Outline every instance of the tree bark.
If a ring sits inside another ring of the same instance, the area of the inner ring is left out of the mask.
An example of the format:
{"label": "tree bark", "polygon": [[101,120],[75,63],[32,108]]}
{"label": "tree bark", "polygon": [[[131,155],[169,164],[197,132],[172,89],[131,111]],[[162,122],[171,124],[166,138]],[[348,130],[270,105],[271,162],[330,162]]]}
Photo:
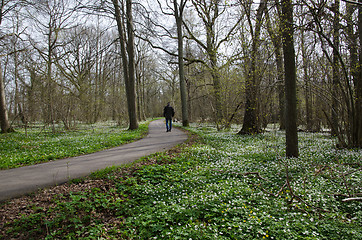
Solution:
{"label": "tree bark", "polygon": [[259,120],[257,114],[257,103],[258,81],[257,79],[259,75],[257,69],[257,54],[259,46],[262,20],[262,16],[266,9],[266,0],[260,2],[257,12],[256,20],[255,31],[252,37],[251,67],[250,68],[246,83],[246,97],[244,119],[242,128],[239,132],[239,134],[254,134],[260,132],[260,125]]}
{"label": "tree bark", "polygon": [[5,87],[3,79],[1,64],[0,62],[0,114],[1,132],[3,133],[7,133],[12,131],[8,119],[8,115],[6,107],[5,91]]}
{"label": "tree bark", "polygon": [[278,88],[277,86],[278,92],[279,114],[279,118],[280,130],[285,130],[285,91],[284,87],[283,68],[283,58],[282,53],[280,45],[276,50],[277,59],[276,60],[277,64],[278,84]]}
{"label": "tree bark", "polygon": [[297,108],[296,85],[296,76],[295,53],[293,35],[294,35],[293,22],[293,9],[292,0],[282,0],[282,12],[281,16],[282,28],[283,44],[284,60],[285,82],[286,111],[286,157],[298,157],[299,155],[298,145],[297,124]]}
{"label": "tree bark", "polygon": [[135,87],[135,83],[134,52],[134,38],[132,20],[132,4],[130,0],[127,0],[126,4],[127,20],[128,45],[126,50],[126,37],[119,5],[118,0],[112,0],[115,10],[115,16],[117,24],[118,30],[121,49],[122,61],[126,90],[127,102],[129,121],[129,129],[133,130],[138,128],[137,115]]}
{"label": "tree bark", "polygon": [[308,64],[309,64],[306,46],[305,45],[305,40],[304,31],[302,28],[301,33],[301,47],[303,63],[304,78],[305,90],[305,100],[306,120],[306,130],[308,131],[312,131],[313,129],[312,116],[312,106],[311,95],[310,80],[308,72]]}
{"label": "tree bark", "polygon": [[181,0],[180,5],[178,7],[177,0],[173,0],[174,6],[175,16],[177,28],[178,50],[178,62],[179,70],[180,92],[181,97],[182,113],[182,122],[184,127],[185,127],[189,126],[187,102],[187,96],[185,80],[184,68],[183,53],[183,36],[182,29],[183,13],[185,5],[187,0]]}
{"label": "tree bark", "polygon": [[[219,22],[217,20],[225,10],[227,6],[220,1],[197,0],[192,0],[192,3],[196,10],[198,15],[202,20],[206,32],[206,36],[202,35],[202,39],[206,38],[205,39],[206,43],[200,39],[195,36],[187,25],[187,24],[184,25],[186,30],[189,34],[188,38],[194,40],[201,48],[205,50],[208,58],[207,62],[202,60],[200,62],[206,66],[210,73],[213,82],[214,108],[214,115],[215,121],[217,125],[219,131],[223,122],[222,90],[221,81],[220,68],[218,61],[218,53],[220,46],[221,48],[222,43],[226,42],[233,33],[240,22],[241,18],[238,19],[232,26],[225,36],[217,35],[223,31],[217,30]],[[220,9],[221,6],[224,9]],[[218,39],[223,38],[220,40]]]}
{"label": "tree bark", "polygon": [[51,22],[49,22],[48,46],[47,63],[47,75],[46,77],[47,81],[46,85],[47,89],[47,117],[46,121],[51,124],[53,133],[55,132],[54,111],[53,101],[54,97],[54,88],[52,76],[52,64],[53,60],[52,58],[52,54],[54,50],[54,44],[56,42],[52,40],[53,30],[51,27]]}
{"label": "tree bark", "polygon": [[128,58],[128,64],[129,69],[128,84],[126,84],[127,99],[128,105],[129,119],[130,123],[129,128],[130,130],[134,130],[138,128],[137,113],[136,103],[136,99],[135,82],[136,82],[135,75],[135,65],[134,42],[134,32],[133,28],[132,5],[132,0],[126,0],[126,12],[127,24],[128,42],[127,46]]}
{"label": "tree bark", "polygon": [[[279,122],[280,126],[279,129],[281,130],[285,130],[285,93],[284,88],[283,67],[282,42],[281,33],[276,31],[273,31],[270,21],[270,17],[268,11],[266,12],[267,22],[268,27],[267,25],[268,32],[270,36],[274,47],[277,75],[277,91],[278,95],[279,111]],[[277,3],[276,7],[279,14],[280,10],[280,5]]]}
{"label": "tree bark", "polygon": [[[12,131],[8,119],[8,115],[6,105],[5,90],[5,86],[3,77],[2,72],[1,61],[0,63],[0,116],[1,132],[3,133],[7,133]],[[4,1],[3,0],[0,4],[0,25],[1,25],[3,17],[3,13],[5,5]]]}
{"label": "tree bark", "polygon": [[331,135],[335,137],[338,133],[338,125],[339,127],[338,118],[338,96],[338,88],[340,87],[339,80],[340,75],[339,68],[339,60],[338,56],[339,42],[339,12],[340,2],[339,0],[335,0],[333,8],[334,13],[333,26],[333,43],[335,48],[333,48],[333,60],[332,67],[333,71],[332,90],[332,97],[331,116],[331,120],[332,124],[331,129]]}
{"label": "tree bark", "polygon": [[[359,64],[359,68],[358,77],[355,81],[355,92],[356,98],[355,96],[356,101],[355,108],[355,118],[353,132],[353,139],[355,147],[362,148],[362,69],[361,64]],[[358,25],[359,45],[359,63],[361,63],[362,61],[362,8],[361,6],[357,9],[359,9],[358,14]],[[359,0],[359,3],[362,3],[362,0]]]}

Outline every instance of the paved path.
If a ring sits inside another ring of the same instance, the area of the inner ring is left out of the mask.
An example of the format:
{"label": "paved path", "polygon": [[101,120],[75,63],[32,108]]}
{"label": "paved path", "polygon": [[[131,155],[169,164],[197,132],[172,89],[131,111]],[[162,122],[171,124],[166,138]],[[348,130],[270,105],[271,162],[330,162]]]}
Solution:
{"label": "paved path", "polygon": [[138,141],[107,150],[102,151],[95,153],[72,158],[69,158],[41,164],[13,169],[7,170],[0,170],[0,201],[5,200],[25,194],[33,192],[41,188],[62,184],[71,179],[83,177],[97,170],[116,165],[120,165],[134,161],[144,156],[167,150],[178,144],[184,142],[187,138],[187,134],[175,128],[171,132],[167,132],[163,120],[157,120],[150,123],[149,128],[149,134],[144,138]]}

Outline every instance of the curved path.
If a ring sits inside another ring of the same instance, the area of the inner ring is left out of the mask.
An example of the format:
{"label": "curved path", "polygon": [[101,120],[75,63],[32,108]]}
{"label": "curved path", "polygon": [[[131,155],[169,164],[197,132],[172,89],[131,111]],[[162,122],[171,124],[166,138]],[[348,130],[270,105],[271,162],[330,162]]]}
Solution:
{"label": "curved path", "polygon": [[6,170],[0,170],[0,201],[5,200],[25,194],[33,192],[41,188],[62,184],[72,179],[83,177],[88,175],[92,172],[111,166],[120,165],[132,162],[142,157],[158,152],[167,150],[183,142],[187,139],[187,134],[177,129],[173,128],[172,132],[167,132],[163,120],[156,120],[149,123],[149,134],[141,140],[114,148],[90,154],[72,158],[63,159],[36,165]]}

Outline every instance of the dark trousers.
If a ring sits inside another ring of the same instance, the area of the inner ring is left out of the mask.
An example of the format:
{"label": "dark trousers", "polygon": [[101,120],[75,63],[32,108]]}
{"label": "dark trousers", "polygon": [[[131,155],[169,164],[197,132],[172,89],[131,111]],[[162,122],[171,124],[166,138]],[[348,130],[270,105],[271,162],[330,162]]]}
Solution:
{"label": "dark trousers", "polygon": [[170,119],[166,118],[166,126],[167,132],[171,131],[172,127],[172,119]]}

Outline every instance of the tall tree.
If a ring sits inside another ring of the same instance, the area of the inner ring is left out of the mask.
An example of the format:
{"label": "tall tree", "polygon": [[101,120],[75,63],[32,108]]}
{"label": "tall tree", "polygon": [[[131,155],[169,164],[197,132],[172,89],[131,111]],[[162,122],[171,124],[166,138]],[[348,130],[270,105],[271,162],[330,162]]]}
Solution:
{"label": "tall tree", "polygon": [[[283,130],[285,129],[285,93],[284,88],[283,67],[283,63],[282,44],[282,40],[280,29],[280,24],[276,23],[273,25],[277,26],[273,29],[271,22],[269,11],[266,11],[267,29],[274,47],[274,51],[277,71],[277,90],[279,107],[278,112],[279,110],[279,119],[280,129]],[[280,15],[280,5],[277,1],[275,8],[278,14],[275,15]]]}
{"label": "tall tree", "polygon": [[294,40],[293,11],[293,7],[292,0],[282,0],[281,3],[282,13],[280,18],[281,20],[282,28],[283,50],[284,57],[285,87],[286,109],[286,157],[298,157],[299,155],[298,145],[297,124],[297,105],[296,82],[296,72],[295,57]]}
{"label": "tall tree", "polygon": [[[133,17],[132,16],[132,0],[126,0],[126,14],[121,15],[121,6],[124,14],[124,6],[119,4],[119,0],[112,0],[114,8],[114,14],[117,22],[121,51],[125,82],[126,88],[127,104],[128,108],[129,124],[129,129],[133,130],[138,128],[137,112],[136,103],[135,78],[135,65],[134,42]],[[127,28],[125,31],[123,17],[121,17],[125,15]]]}
{"label": "tall tree", "polygon": [[355,81],[355,97],[356,101],[355,108],[355,113],[353,128],[352,133],[353,131],[353,137],[354,147],[357,147],[362,148],[362,65],[361,67],[362,59],[362,0],[359,0],[360,6],[359,4],[358,13],[358,24],[359,46],[359,68],[358,77]]}
{"label": "tall tree", "polygon": [[339,28],[340,23],[339,22],[340,14],[339,10],[340,6],[340,2],[339,0],[335,0],[333,7],[334,16],[333,21],[333,46],[334,44],[333,53],[333,60],[332,67],[333,71],[332,90],[332,99],[331,118],[331,122],[332,124],[331,129],[331,133],[334,137],[335,136],[337,135],[338,127],[338,94],[338,90],[340,86],[339,81],[340,76],[339,65],[339,56],[338,58],[340,41],[339,38],[340,38],[339,33]]}
{"label": "tall tree", "polygon": [[[6,107],[5,86],[1,64],[1,60],[0,62],[0,113],[1,133],[5,133],[13,131],[9,123],[8,116],[7,107]],[[0,4],[0,28],[1,30],[2,20],[3,22],[3,17],[10,12],[16,7],[16,3],[15,5],[14,2],[2,0]],[[4,37],[0,36],[0,39]],[[3,32],[1,31],[0,31],[1,34]]]}
{"label": "tall tree", "polygon": [[[97,116],[100,109],[98,109],[96,103],[98,99],[97,89],[99,89],[100,76],[101,62],[102,53],[98,45],[101,44],[99,39],[101,34],[97,32],[97,29],[93,29],[89,27],[79,26],[74,28],[66,34],[63,35],[62,41],[68,42],[57,49],[55,64],[62,78],[62,87],[66,86],[71,95],[75,96],[79,106],[79,112],[82,116],[82,119],[88,123],[96,122]],[[91,77],[92,71],[95,67],[95,73]],[[90,93],[93,88],[96,93]],[[64,120],[64,115],[62,118],[64,123],[68,121]],[[103,37],[104,39],[107,35],[103,33]]]}
{"label": "tall tree", "polygon": [[3,133],[7,133],[11,131],[12,131],[8,120],[8,115],[6,107],[5,89],[2,71],[1,64],[0,62],[0,114],[1,132]]}
{"label": "tall tree", "polygon": [[[357,56],[362,53],[355,42],[358,42],[357,38],[353,35],[358,35],[360,42],[362,37],[362,24],[361,7],[359,7],[359,12],[357,18],[357,33],[353,34],[353,28],[347,25],[346,29],[348,38],[348,46],[350,53],[350,61],[351,67],[350,72],[352,76],[353,82],[351,81],[349,73],[343,57],[339,49],[329,37],[325,33],[321,21],[321,17],[320,10],[326,5],[320,6],[313,6],[308,5],[309,2],[304,1],[304,3],[309,9],[317,26],[317,32],[321,40],[323,51],[328,60],[333,65],[337,62],[330,58],[324,46],[324,40],[333,50],[333,57],[336,57],[342,74],[340,78],[336,79],[338,86],[338,93],[341,93],[339,98],[341,107],[334,110],[338,112],[338,116],[343,116],[343,121],[339,121],[331,124],[333,126],[337,125],[339,126],[333,127],[338,138],[340,147],[359,147],[361,143],[361,130],[362,126],[360,118],[361,104],[360,105],[361,79],[360,65],[358,62],[358,57],[362,61],[362,57]],[[347,24],[351,24],[351,21],[354,9],[347,5]],[[362,6],[361,2],[350,1],[346,2]],[[333,91],[333,98],[337,96],[336,90]],[[332,122],[330,118],[328,122]],[[336,15],[334,20],[337,20]]]}
{"label": "tall tree", "polygon": [[182,113],[182,118],[183,126],[189,126],[187,97],[185,78],[184,66],[184,62],[183,57],[184,57],[183,50],[183,34],[182,30],[183,18],[183,14],[186,4],[187,0],[181,0],[179,4],[178,4],[177,0],[173,0],[174,8],[174,14],[176,21],[177,30],[178,48],[178,62],[179,70],[180,92],[181,97]]}
{"label": "tall tree", "polygon": [[196,42],[200,48],[204,50],[208,59],[205,61],[201,59],[198,59],[208,70],[212,80],[215,109],[215,121],[219,129],[223,118],[222,93],[221,75],[220,70],[224,66],[220,64],[220,60],[219,58],[221,50],[220,50],[224,43],[228,41],[234,33],[242,18],[235,19],[235,22],[229,23],[230,28],[226,28],[221,19],[223,15],[227,13],[228,5],[219,0],[208,1],[206,0],[191,0],[198,16],[201,20],[205,31],[205,35],[201,35],[192,31],[190,27],[186,24],[184,25],[188,35],[187,37]]}
{"label": "tall tree", "polygon": [[74,13],[74,10],[69,8],[69,0],[45,0],[33,4],[34,12],[30,11],[28,15],[32,19],[35,30],[39,32],[43,38],[33,38],[29,33],[29,39],[33,47],[38,53],[45,63],[46,67],[44,75],[46,80],[45,85],[45,102],[44,117],[46,122],[52,126],[53,131],[55,131],[55,123],[57,120],[57,112],[56,105],[58,90],[57,86],[58,84],[55,74],[55,68],[56,54],[58,47],[64,43],[60,42],[61,33],[71,28],[71,19]]}
{"label": "tall tree", "polygon": [[[252,39],[252,46],[250,60],[250,67],[249,72],[247,76],[246,87],[246,92],[245,111],[243,125],[242,129],[239,132],[239,134],[254,134],[260,132],[260,125],[257,112],[257,103],[258,95],[257,97],[258,89],[258,78],[259,74],[257,68],[257,60],[258,52],[260,41],[260,37],[263,15],[265,13],[267,0],[262,0],[259,5],[257,11],[255,24],[255,28],[253,28],[253,25],[249,15],[248,20],[250,26],[250,30]],[[253,2],[244,4],[242,5],[247,5],[251,6]],[[246,10],[247,13],[251,11]]]}
{"label": "tall tree", "polygon": [[[310,37],[303,27],[300,32],[300,46],[302,55],[303,75],[304,82],[305,102],[305,111],[306,119],[305,117],[306,126],[306,130],[309,131],[315,130],[313,129],[313,125],[312,116],[313,118],[312,103],[311,86],[310,65],[311,59],[308,49],[307,39],[310,38]],[[310,50],[313,52],[314,50],[315,49]]]}

